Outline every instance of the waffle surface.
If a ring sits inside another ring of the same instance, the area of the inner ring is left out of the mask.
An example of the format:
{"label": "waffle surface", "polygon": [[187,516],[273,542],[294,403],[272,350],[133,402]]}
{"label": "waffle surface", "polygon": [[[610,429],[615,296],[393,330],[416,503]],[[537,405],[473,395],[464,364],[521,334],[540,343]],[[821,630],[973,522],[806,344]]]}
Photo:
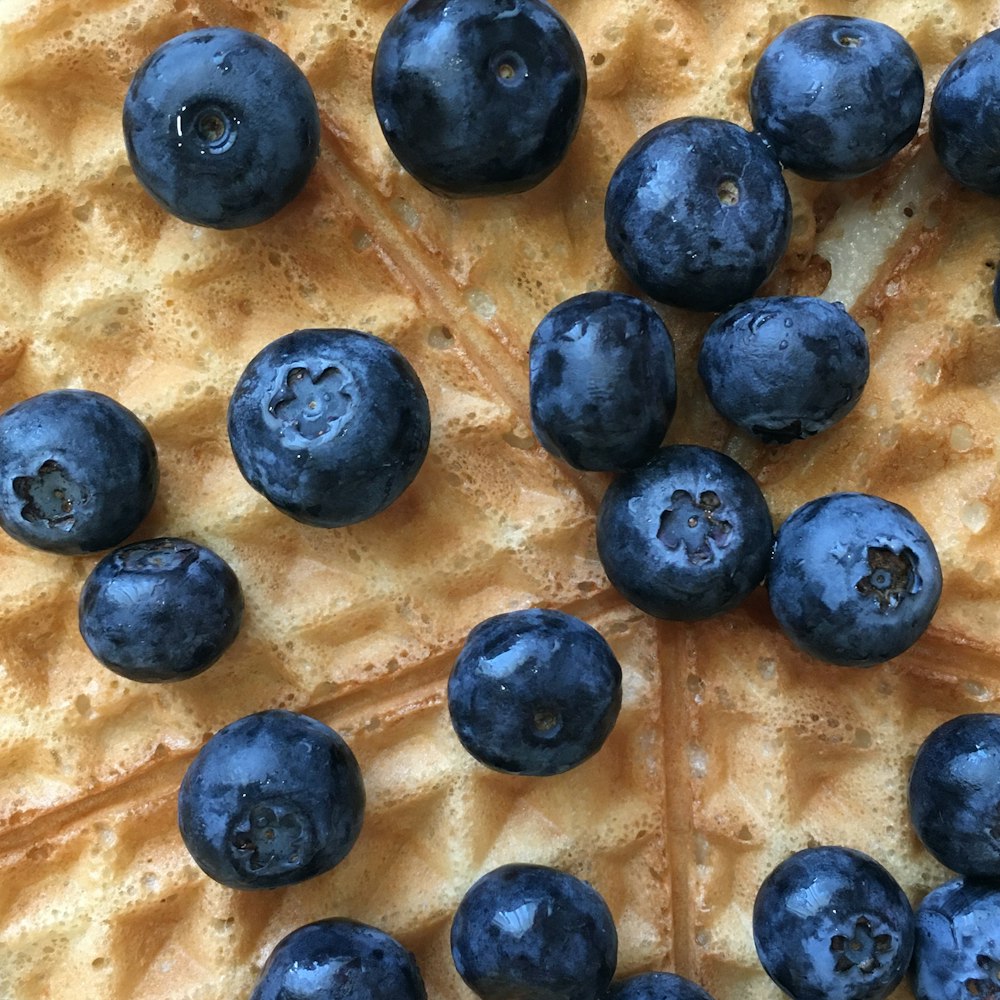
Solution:
{"label": "waffle surface", "polygon": [[[561,299],[593,287],[629,290],[603,245],[602,196],[613,167],[638,135],[668,117],[706,113],[749,124],[745,96],[752,65],[769,38],[800,16],[839,9],[821,2],[741,5],[673,0],[560,0],[588,58],[589,93],[581,129],[564,164],[536,190],[499,199],[446,202],[424,191],[395,165],[370,108],[369,73],[379,33],[397,5],[376,0],[1,0],[0,14],[0,408],[48,388],[85,387],[111,394],[145,420],[159,447],[162,481],[154,511],[135,537],[185,535],[214,548],[237,569],[247,598],[245,626],[233,649],[205,674],[175,686],[143,686],[117,678],[91,658],[75,626],[78,589],[97,558],[64,559],[0,540],[0,997],[215,1000],[246,995],[273,944],[296,925],[337,914],[380,925],[416,952],[432,999],[470,998],[451,966],[447,942],[452,911],[474,877],[505,861],[551,862],[587,878],[606,896],[621,932],[620,974],[666,968],[697,979],[720,1000],[778,997],[755,959],[748,915],[759,881],[789,852],[816,842],[852,845],[883,861],[915,901],[947,875],[919,846],[906,821],[906,769],[925,733],[951,715],[1000,706],[1000,498],[996,429],[1000,424],[1000,340],[989,294],[999,252],[996,202],[960,190],[936,163],[925,130],[895,161],[861,181],[825,185],[788,177],[796,212],[792,244],[765,292],[819,294],[843,301],[870,335],[873,373],[857,410],[824,436],[780,448],[760,446],[713,415],[694,371],[698,340],[710,317],[663,308],[678,351],[681,398],[668,439],[722,448],[758,477],[778,523],[803,501],[838,488],[874,492],[907,506],[934,536],[945,572],[944,598],[930,631],[908,654],[862,673],[808,662],[780,635],[761,591],[736,612],[696,625],[657,623],[628,606],[609,588],[596,556],[592,522],[607,476],[572,473],[536,446],[527,419],[527,342],[540,317]],[[239,478],[224,432],[227,397],[246,361],[276,335],[315,325],[371,330],[401,348],[425,382],[434,422],[429,458],[413,486],[389,512],[333,533],[301,526],[274,511]],[[324,126],[321,159],[302,196],[272,221],[244,232],[201,231],[161,213],[133,179],[120,136],[120,105],[134,69],[159,43],[189,27],[229,23],[265,35],[292,55],[314,85]],[[337,728],[353,746],[365,774],[370,808],[355,851],[332,873],[295,888],[247,895],[210,883],[187,856],[176,830],[175,791],[185,767],[210,733],[249,711],[278,706],[302,710]],[[625,693],[621,721],[601,754],[558,779],[517,779],[487,771],[466,755],[449,727],[443,685],[468,629],[492,613],[535,604],[568,609],[602,630],[624,665]],[[887,21],[917,49],[929,88],[960,47],[1000,21],[993,4],[858,0],[849,13]]]}

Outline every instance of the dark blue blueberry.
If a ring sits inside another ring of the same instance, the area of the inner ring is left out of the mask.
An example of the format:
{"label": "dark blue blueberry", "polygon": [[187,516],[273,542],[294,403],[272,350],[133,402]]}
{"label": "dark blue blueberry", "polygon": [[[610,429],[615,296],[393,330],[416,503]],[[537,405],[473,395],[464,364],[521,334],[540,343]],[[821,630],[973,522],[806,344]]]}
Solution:
{"label": "dark blue blueberry", "polygon": [[530,346],[530,398],[533,432],[550,453],[581,470],[621,471],[647,462],[661,444],[674,413],[676,402],[676,377],[673,344],[668,329],[654,309],[637,298],[619,293],[598,291],[581,294],[559,304],[545,316],[533,334]]}
{"label": "dark blue blueberry", "polygon": [[1000,28],[989,32],[971,43],[952,62],[940,77],[933,94],[930,109],[929,126],[932,143],[943,166],[957,182],[968,188],[991,195],[1000,195]]}
{"label": "dark blue blueberry", "polygon": [[803,296],[750,299],[715,320],[704,335],[697,367],[714,407],[730,420],[769,443],[785,443],[810,436],[831,426],[854,408],[869,374],[869,354],[865,333],[840,304]]}
{"label": "dark blue blueberry", "polygon": [[662,972],[650,972],[632,976],[613,985],[607,996],[607,1000],[713,1000],[710,994],[700,986],[690,980],[675,974]]}
{"label": "dark blue blueberry", "polygon": [[166,42],[148,57],[134,76],[124,104],[123,125],[129,160],[140,182],[162,207],[189,223],[223,229],[251,226],[272,216],[300,192],[318,156],[320,126],[315,97],[304,75],[284,52],[260,36],[232,28],[205,28],[187,32]]}
{"label": "dark blue blueberry", "polygon": [[229,438],[238,466],[249,483],[279,509],[299,521],[320,527],[339,527],[369,518],[392,504],[415,478],[429,446],[430,418],[428,402],[421,383],[408,361],[391,345],[372,335],[350,329],[300,330],[277,339],[262,350],[245,369],[233,393],[228,412]]}
{"label": "dark blue blueberry", "polygon": [[766,502],[755,480],[739,465],[724,454],[699,446],[679,445],[662,448],[649,464],[619,477],[609,487],[601,503],[597,524],[597,548],[605,571],[612,584],[633,604],[655,617],[674,620],[694,620],[708,617],[736,606],[763,580],[768,566],[773,539],[772,523]]}
{"label": "dark blue blueberry", "polygon": [[818,847],[802,850],[779,864],[758,889],[753,912],[754,943],[763,968],[781,989],[796,1000],[882,1000],[903,980],[914,946],[914,915],[907,897],[890,873],[874,859],[854,849],[839,847]]}
{"label": "dark blue blueberry", "polygon": [[146,428],[131,411],[107,396],[90,391],[69,389],[46,392],[15,404],[0,416],[0,527],[20,542],[52,552],[73,555],[94,552],[120,544],[138,527],[151,508],[159,480],[156,448]]}
{"label": "dark blue blueberry", "polygon": [[509,863],[484,875],[468,890],[457,910],[451,928],[452,955],[458,972],[470,989],[483,1000],[599,1000],[610,983],[617,963],[617,934],[611,913],[599,893],[587,883],[564,872],[545,866]]}
{"label": "dark blue blueberry", "polygon": [[700,117],[686,117],[662,123],[641,137],[626,154],[612,176],[607,192],[604,215],[608,248],[627,276],[642,290],[658,301],[698,310],[721,311],[751,296],[771,273],[787,246],[791,224],[791,202],[778,162],[761,138],[730,122]]}
{"label": "dark blue blueberry", "polygon": [[750,89],[750,113],[755,128],[768,140],[783,166],[797,173],[816,180],[843,180],[862,175],[882,165],[912,140],[918,129],[925,94],[922,70],[916,53],[901,34],[883,23],[856,17],[817,15],[793,24],[778,35],[765,49],[756,67]]}
{"label": "dark blue blueberry", "polygon": [[944,865],[963,875],[999,878],[1000,874],[1000,714],[979,713],[959,716],[938,727],[925,739],[914,760],[909,781],[909,808],[913,827],[926,848]]}
{"label": "dark blue blueberry", "polygon": [[94,656],[112,671],[137,682],[172,681],[194,676],[211,666],[234,641],[242,621],[243,599],[239,581],[230,566],[213,551],[191,541],[175,538],[156,538],[117,548],[95,566],[82,588],[79,604],[79,630]]}
{"label": "dark blue blueberry", "polygon": [[448,698],[451,721],[463,746],[479,761],[497,770],[522,775],[555,775],[569,770],[599,751],[616,721],[621,705],[621,668],[608,643],[594,628],[572,616],[556,610],[533,609],[506,613],[488,619],[472,629],[449,677]]}
{"label": "dark blue blueberry", "polygon": [[908,510],[878,497],[848,492],[827,495],[802,505],[786,520],[777,533],[768,586],[771,606],[780,626],[796,645],[816,658],[844,666],[865,667],[881,663],[904,652],[924,633],[936,609],[942,588],[941,566],[932,540]]}
{"label": "dark blue blueberry", "polygon": [[298,883],[331,869],[347,855],[360,833],[366,797],[360,771],[351,749],[335,731],[310,717],[283,710],[269,710],[247,716],[223,728],[203,746],[183,777],[178,799],[178,819],[181,835],[194,860],[208,876],[233,889],[267,889]]}
{"label": "dark blue blueberry", "polygon": [[578,128],[586,93],[586,68],[580,44],[562,17],[545,0],[410,0],[388,21],[375,55],[372,82],[375,111],[389,147],[407,171],[434,193],[453,196],[489,195],[527,190],[540,182],[561,162]]}
{"label": "dark blue blueberry", "polygon": [[414,956],[388,934],[376,928],[347,919],[325,919],[301,927],[291,932],[276,945],[266,963],[250,1000],[426,1000],[427,995]]}
{"label": "dark blue blueberry", "polygon": [[937,888],[925,897],[916,912],[916,939],[913,956],[912,983],[915,1000],[1000,1000],[1000,882],[958,879]]}

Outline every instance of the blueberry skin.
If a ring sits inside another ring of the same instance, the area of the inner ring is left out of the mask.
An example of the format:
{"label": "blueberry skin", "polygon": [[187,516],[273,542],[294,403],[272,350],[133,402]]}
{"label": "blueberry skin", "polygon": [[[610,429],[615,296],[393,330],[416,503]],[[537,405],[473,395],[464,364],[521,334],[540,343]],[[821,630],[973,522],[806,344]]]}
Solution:
{"label": "blueberry skin", "polygon": [[879,497],[842,491],[812,500],[794,511],[778,530],[768,584],[771,607],[783,631],[800,649],[822,660],[844,666],[869,667],[900,655],[922,635],[936,610],[942,587],[941,566],[932,540],[908,510]]}
{"label": "blueberry skin", "polygon": [[228,413],[229,438],[236,462],[249,484],[283,512],[306,524],[330,528],[356,523],[377,514],[392,504],[415,478],[427,452],[430,435],[430,413],[426,394],[413,368],[398,350],[376,336],[352,330],[299,330],[271,342],[246,367],[232,395]]}
{"label": "blueberry skin", "polygon": [[533,333],[529,350],[529,377],[531,416],[534,433],[547,451],[579,470],[624,471],[649,461],[663,440],[676,408],[676,373],[673,343],[668,329],[654,309],[634,296],[596,290],[570,298],[549,311]]}
{"label": "blueberry skin", "polygon": [[901,34],[881,22],[856,17],[816,15],[789,26],[768,45],[757,64],[750,86],[749,103],[753,126],[770,142],[783,166],[810,179],[833,181],[861,176],[886,162],[912,140],[918,129],[925,93],[922,69],[916,53]]}
{"label": "blueberry skin", "polygon": [[54,553],[77,555],[99,551],[120,544],[139,526],[153,505],[159,477],[156,447],[147,429],[131,411],[107,396],[87,390],[64,389],[42,393],[11,406],[0,417],[0,527],[19,542]]}
{"label": "blueberry skin", "polygon": [[88,647],[102,664],[121,676],[140,682],[175,681],[197,675],[213,664],[232,643],[240,628],[244,602],[239,582],[232,568],[211,549],[180,538],[158,538],[120,547],[103,558],[93,569],[82,588],[79,604],[79,629]]}
{"label": "blueberry skin", "polygon": [[597,524],[597,551],[609,580],[627,600],[650,615],[669,620],[698,620],[734,608],[763,580],[767,570],[773,539],[772,523],[765,499],[753,478],[729,456],[693,444],[664,447],[647,465],[618,477],[606,491],[599,510]]}
{"label": "blueberry skin", "polygon": [[916,911],[916,937],[911,974],[915,1000],[969,1000],[974,997],[988,999],[1000,996],[1000,882],[969,879],[958,879],[937,888],[927,895]]}
{"label": "blueberry skin", "polygon": [[909,781],[909,807],[913,827],[926,848],[942,864],[963,875],[1000,878],[1000,714],[974,713],[953,718],[936,729],[925,739],[914,760]]}
{"label": "blueberry skin", "polygon": [[621,269],[641,290],[660,302],[703,311],[722,311],[751,296],[773,270],[787,246],[791,228],[791,201],[778,163],[761,138],[730,122],[702,117],[686,117],[665,122],[645,134],[629,150],[613,174],[607,192],[604,213],[607,245]]}
{"label": "blueberry skin", "polygon": [[578,128],[586,93],[586,67],[580,44],[564,19],[543,0],[409,0],[386,25],[374,58],[372,89],[376,113],[387,143],[405,169],[432,192],[447,196],[494,195],[528,190],[549,175],[563,159]]}
{"label": "blueberry skin", "polygon": [[948,173],[960,184],[973,190],[995,196],[1000,194],[1000,29],[995,29],[975,40],[956,57],[940,77],[932,96],[929,119],[930,136],[938,158]]}
{"label": "blueberry skin", "polygon": [[598,1000],[610,984],[617,962],[617,934],[611,913],[599,893],[587,883],[555,868],[528,864],[508,864],[485,874],[467,891],[455,914],[451,930],[451,948],[456,969],[469,988],[483,1000]]}
{"label": "blueberry skin", "polygon": [[414,956],[383,930],[348,919],[338,918],[316,921],[292,931],[274,947],[249,1000],[412,1000],[426,1000],[427,996]]}
{"label": "blueberry skin", "polygon": [[906,895],[889,872],[871,857],[851,848],[824,846],[798,851],[776,867],[759,888],[753,911],[753,934],[757,953],[764,970],[783,991],[797,1000],[883,1000],[903,979],[914,947],[914,915]]}
{"label": "blueberry skin", "polygon": [[361,831],[366,798],[361,773],[351,749],[336,732],[314,719],[286,710],[268,710],[244,717],[218,731],[201,749],[183,777],[178,798],[178,824],[184,843],[195,861],[207,875],[231,889],[267,889],[295,884],[331,869],[347,855]]}
{"label": "blueberry skin", "polygon": [[788,443],[826,430],[855,407],[869,375],[869,352],[865,333],[840,304],[805,296],[753,298],[717,318],[708,329],[702,342],[697,368],[712,403],[722,415],[768,443]]}
{"label": "blueberry skin", "polygon": [[607,1000],[713,1000],[712,996],[700,986],[690,980],[675,974],[662,972],[651,972],[632,976],[613,985],[607,996]]}
{"label": "blueberry skin", "polygon": [[470,755],[491,768],[511,774],[550,776],[568,771],[598,752],[615,724],[621,705],[621,668],[605,638],[582,620],[556,610],[532,609],[494,616],[473,627],[453,667],[448,684],[449,712],[457,736]]}
{"label": "blueberry skin", "polygon": [[283,51],[259,36],[233,28],[216,27],[193,30],[168,40],[150,55],[135,74],[124,103],[123,126],[129,161],[140,183],[164,209],[189,223],[221,229],[251,226],[270,218],[300,192],[319,154],[320,124],[315,98],[306,77]]}

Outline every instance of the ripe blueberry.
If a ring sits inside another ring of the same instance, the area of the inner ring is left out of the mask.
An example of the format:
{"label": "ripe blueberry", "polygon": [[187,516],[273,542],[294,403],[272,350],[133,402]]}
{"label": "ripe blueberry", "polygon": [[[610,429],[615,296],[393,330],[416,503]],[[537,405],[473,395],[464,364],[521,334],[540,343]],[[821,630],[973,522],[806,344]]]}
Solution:
{"label": "ripe blueberry", "polygon": [[750,86],[750,113],[755,128],[768,140],[784,167],[816,180],[845,180],[869,172],[890,159],[916,135],[924,100],[924,80],[918,57],[903,36],[884,23],[856,17],[817,15],[790,25],[768,45],[757,64]]}
{"label": "ripe blueberry", "polygon": [[942,588],[941,567],[931,538],[908,510],[878,497],[856,493],[835,493],[803,504],[784,523],[777,533],[768,585],[772,610],[785,633],[803,650],[819,659],[845,666],[865,667],[886,661],[908,649],[926,629],[936,609]]}
{"label": "ripe blueberry", "polygon": [[557,869],[531,864],[508,864],[485,874],[468,890],[457,909],[451,928],[452,954],[458,973],[475,994],[484,1000],[595,1000],[604,996],[617,964],[617,934],[611,913],[599,893],[587,883]]}
{"label": "ripe blueberry", "polygon": [[18,541],[47,551],[73,555],[94,552],[120,544],[138,527],[152,506],[158,482],[157,454],[151,435],[133,413],[109,397],[92,391],[67,389],[46,392],[13,405],[0,416],[0,527]]}
{"label": "ripe blueberry", "polygon": [[865,333],[840,304],[805,296],[750,299],[714,320],[703,339],[697,368],[713,405],[730,420],[769,443],[785,443],[821,432],[846,415],[856,404],[869,374],[869,354]]}
{"label": "ripe blueberry", "polygon": [[730,457],[700,446],[678,445],[662,448],[648,464],[618,477],[607,490],[600,507],[597,524],[597,549],[609,581],[632,603],[649,614],[665,619],[690,620],[705,618],[736,606],[762,581],[767,570],[773,539],[772,521],[764,498],[754,479]]}
{"label": "ripe blueberry", "polygon": [[531,338],[529,357],[531,418],[535,434],[548,451],[579,470],[621,471],[647,462],[661,444],[676,406],[676,379],[673,343],[665,324],[653,308],[635,297],[613,292],[594,291],[575,296],[554,307],[543,319]]}
{"label": "ripe blueberry", "polygon": [[426,1000],[426,992],[414,956],[389,935],[380,929],[347,919],[338,918],[321,920],[301,927],[291,932],[275,946],[263,969],[249,1000],[399,1000]]}
{"label": "ripe blueberry", "polygon": [[128,158],[139,181],[164,209],[193,224],[223,229],[250,226],[266,220],[293,199],[303,186],[318,156],[320,124],[314,95],[304,75],[284,52],[260,36],[232,28],[201,28],[171,38],[150,55],[135,74],[124,103],[123,122]]}
{"label": "ripe blueberry", "polygon": [[997,878],[1000,874],[1000,714],[974,713],[953,718],[935,729],[923,742],[914,760],[909,781],[909,808],[913,827],[926,848],[944,865],[963,875]]}
{"label": "ripe blueberry", "polygon": [[713,1000],[710,994],[694,982],[678,975],[662,972],[651,972],[635,975],[614,984],[607,996],[607,1000]]}
{"label": "ripe blueberry", "polygon": [[545,0],[410,0],[388,21],[375,55],[372,84],[376,114],[389,147],[407,171],[428,188],[442,195],[467,196],[523,191],[539,183],[561,162],[577,130],[586,94],[586,69],[580,44],[562,17]]}
{"label": "ripe blueberry", "polygon": [[915,1000],[996,1000],[1000,995],[1000,884],[995,880],[988,881],[965,878],[952,881],[935,889],[925,897],[916,912],[916,938],[913,955],[912,982]]}
{"label": "ripe blueberry", "polygon": [[791,202],[778,162],[761,138],[730,122],[702,117],[686,117],[665,122],[645,134],[629,150],[613,174],[607,192],[604,215],[608,248],[624,272],[639,288],[658,301],[703,311],[721,311],[751,296],[773,270],[788,244],[791,224]]}
{"label": "ripe blueberry", "polygon": [[284,710],[268,710],[245,717],[223,728],[204,745],[184,775],[178,798],[178,819],[181,835],[194,860],[208,876],[233,889],[267,889],[294,884],[332,869],[347,855],[361,831],[365,801],[362,777],[352,750],[336,732],[314,719]]}
{"label": "ripe blueberry", "polygon": [[242,475],[279,510],[304,523],[324,527],[338,527],[367,519],[391,505],[414,479],[426,455],[430,433],[430,416],[426,394],[414,370],[398,350],[376,336],[352,330],[299,330],[273,341],[251,361],[239,379],[229,404],[228,425],[231,447]]}
{"label": "ripe blueberry", "polygon": [[573,616],[555,610],[533,609],[497,615],[477,625],[470,633],[449,677],[448,700],[452,723],[463,746],[479,761],[497,770],[524,775],[556,775],[574,767],[599,751],[616,721],[621,703],[621,668],[609,645],[595,629]]}
{"label": "ripe blueberry", "polygon": [[238,579],[229,565],[211,550],[193,542],[176,538],[161,538],[134,543],[112,551],[96,565],[82,588],[79,604],[79,628],[94,657],[111,670],[134,681],[172,681],[194,676],[211,666],[236,638],[242,618],[243,598]]}
{"label": "ripe blueberry", "polygon": [[777,866],[760,886],[753,909],[753,938],[762,967],[780,988],[796,1000],[882,1000],[901,982],[911,957],[914,941],[914,917],[909,901],[891,874],[875,860],[856,850],[840,847],[814,847],[797,852]]}

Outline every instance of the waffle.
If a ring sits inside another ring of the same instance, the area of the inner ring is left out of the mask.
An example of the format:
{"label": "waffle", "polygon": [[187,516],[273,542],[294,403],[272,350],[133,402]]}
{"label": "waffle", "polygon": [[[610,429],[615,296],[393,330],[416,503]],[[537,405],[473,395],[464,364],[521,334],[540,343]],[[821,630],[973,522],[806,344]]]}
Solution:
{"label": "waffle", "polygon": [[[591,288],[630,289],[603,246],[602,197],[613,168],[637,136],[664,119],[694,113],[748,123],[748,77],[767,40],[802,15],[838,10],[820,0],[736,5],[700,0],[558,0],[586,53],[590,88],[580,131],[565,162],[536,190],[496,199],[446,201],[426,192],[393,161],[370,107],[369,74],[378,36],[397,5],[374,0],[3,0],[0,9],[0,407],[49,388],[83,387],[111,394],[145,420],[159,448],[162,483],[153,511],[135,537],[186,536],[214,548],[235,567],[246,593],[246,623],[233,648],[205,674],[176,685],[141,685],[116,677],[91,658],[76,628],[78,590],[98,557],[64,558],[0,541],[0,997],[219,1000],[247,995],[272,946],[296,925],[338,914],[381,926],[415,952],[433,1000],[469,1000],[449,960],[449,919],[466,888],[484,871],[511,860],[557,864],[591,881],[606,898],[620,928],[619,974],[666,968],[698,980],[719,1000],[777,998],[754,956],[749,913],[759,881],[789,852],[815,843],[847,844],[876,856],[916,901],[947,876],[910,832],[904,791],[908,766],[923,736],[950,715],[1000,706],[1000,508],[996,429],[1000,424],[1000,339],[989,293],[999,253],[995,201],[963,191],[938,166],[925,130],[893,162],[859,181],[824,184],[788,177],[795,213],[790,248],[764,292],[818,294],[844,302],[869,334],[873,373],[859,405],[841,424],[812,440],[768,448],[713,414],[694,370],[699,338],[711,317],[662,308],[678,352],[680,404],[667,439],[723,449],[758,477],[778,524],[800,503],[835,489],[870,491],[907,506],[933,535],[945,570],[944,596],[929,633],[902,657],[866,672],[811,662],[780,634],[761,590],[733,613],[695,624],[658,623],[627,605],[608,584],[595,553],[594,514],[609,477],[570,471],[539,448],[528,424],[527,345],[537,321],[560,300]],[[284,518],[240,479],[224,431],[228,396],[247,360],[291,328],[350,326],[379,334],[405,352],[427,387],[434,422],[429,457],[413,485],[385,514],[353,527],[324,532]],[[149,52],[175,33],[219,23],[264,34],[297,60],[316,90],[323,126],[321,159],[300,198],[271,221],[244,231],[200,230],[164,214],[139,187],[127,164],[119,121],[130,76]],[[358,755],[369,793],[365,827],[353,852],[336,870],[297,887],[253,894],[227,890],[200,874],[176,832],[176,790],[184,770],[210,733],[248,712],[278,706],[304,711],[340,730]],[[449,726],[444,684],[466,633],[489,614],[534,605],[564,608],[607,636],[624,667],[623,713],[604,750],[575,770],[551,779],[493,774],[466,755]],[[850,13],[889,22],[916,48],[929,88],[962,45],[1000,23],[1000,7],[985,2],[856,1]]]}

